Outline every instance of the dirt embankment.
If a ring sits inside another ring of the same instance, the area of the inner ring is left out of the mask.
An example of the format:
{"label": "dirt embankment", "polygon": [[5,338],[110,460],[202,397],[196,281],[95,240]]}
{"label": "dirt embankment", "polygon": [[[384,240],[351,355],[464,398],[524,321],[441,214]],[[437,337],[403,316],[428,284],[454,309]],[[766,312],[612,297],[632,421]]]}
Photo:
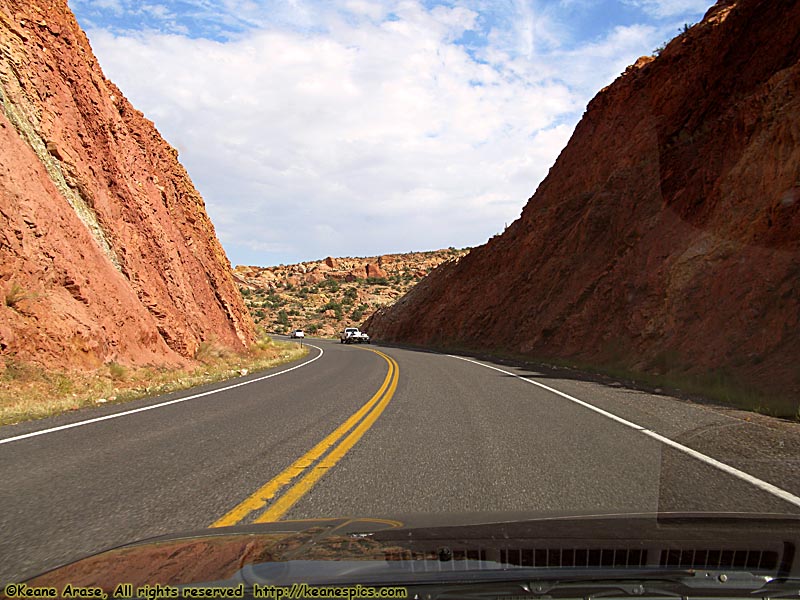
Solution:
{"label": "dirt embankment", "polygon": [[104,75],[65,0],[0,1],[0,293],[0,368],[10,360],[60,368],[95,367],[106,362],[178,365],[193,357],[201,341],[209,341],[240,350],[254,341],[254,326],[235,286],[229,264],[205,210],[204,203],[178,159],[177,153]]}
{"label": "dirt embankment", "polygon": [[800,101],[800,3],[788,0],[722,1],[708,11],[703,21],[675,39],[656,57],[644,57],[592,100],[567,146],[516,222],[507,231],[454,264],[441,266],[392,307],[373,316],[365,327],[377,338],[440,347],[462,347],[619,366],[643,373],[697,375],[717,373],[783,398],[800,399]]}

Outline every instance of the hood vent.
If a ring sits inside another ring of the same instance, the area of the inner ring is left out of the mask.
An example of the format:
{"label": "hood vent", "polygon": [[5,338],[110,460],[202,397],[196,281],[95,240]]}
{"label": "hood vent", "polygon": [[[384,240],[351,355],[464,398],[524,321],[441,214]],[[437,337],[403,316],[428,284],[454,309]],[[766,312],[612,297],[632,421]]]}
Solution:
{"label": "hood vent", "polygon": [[711,570],[722,569],[757,571],[778,571],[781,559],[780,553],[774,550],[760,549],[697,549],[643,548],[445,548],[428,551],[403,551],[387,553],[386,561],[408,561],[408,566],[414,571],[455,571],[477,569],[490,569],[515,567],[532,568],[641,568],[653,566],[672,568]]}
{"label": "hood vent", "polygon": [[644,567],[647,563],[647,551],[643,549],[634,549],[562,548],[539,549],[506,549],[500,551],[501,563],[511,566],[559,568],[560,567],[581,567],[585,568],[600,567]]}
{"label": "hood vent", "polygon": [[757,570],[777,570],[779,562],[778,553],[773,551],[749,550],[740,550],[672,549],[661,551],[660,566],[665,567],[707,569],[742,569],[750,571]]}

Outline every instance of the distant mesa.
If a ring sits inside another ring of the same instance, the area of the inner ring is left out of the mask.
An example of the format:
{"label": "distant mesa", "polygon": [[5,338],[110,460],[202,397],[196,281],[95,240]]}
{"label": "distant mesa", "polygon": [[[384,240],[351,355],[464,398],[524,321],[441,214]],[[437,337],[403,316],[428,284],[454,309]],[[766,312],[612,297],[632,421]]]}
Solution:
{"label": "distant mesa", "polygon": [[270,267],[236,266],[234,272],[247,305],[256,321],[270,331],[284,333],[300,327],[313,335],[335,337],[344,326],[361,324],[379,308],[389,306],[411,289],[431,271],[443,263],[457,261],[468,253],[468,249],[458,250],[451,248],[442,250],[358,258],[347,257],[337,258],[328,257],[323,260]]}

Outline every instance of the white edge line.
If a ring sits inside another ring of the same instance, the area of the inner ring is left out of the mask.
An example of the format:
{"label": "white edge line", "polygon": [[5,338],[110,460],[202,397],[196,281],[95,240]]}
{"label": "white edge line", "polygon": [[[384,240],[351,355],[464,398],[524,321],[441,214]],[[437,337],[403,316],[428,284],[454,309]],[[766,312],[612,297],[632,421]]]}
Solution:
{"label": "white edge line", "polygon": [[324,353],[323,349],[308,343],[304,345],[319,349],[319,354],[311,360],[281,371],[246,381],[220,388],[148,406],[117,413],[33,432],[0,440],[0,445],[29,438],[85,425],[150,410],[210,395],[258,382],[283,374],[308,365],[319,359]]}
{"label": "white edge line", "polygon": [[632,422],[626,420],[586,402],[543,384],[520,376],[505,370],[462,357],[451,355],[447,356],[465,361],[515,377],[529,383],[540,387],[605,416],[635,430],[644,430],[644,428]]}
{"label": "white edge line", "polygon": [[565,393],[541,383],[502,369],[463,357],[452,355],[447,356],[471,363],[506,374],[549,391],[633,429],[639,431],[643,434],[683,452],[696,459],[744,481],[791,504],[800,507],[800,497],[769,483],[670,439],[586,402],[578,399]]}

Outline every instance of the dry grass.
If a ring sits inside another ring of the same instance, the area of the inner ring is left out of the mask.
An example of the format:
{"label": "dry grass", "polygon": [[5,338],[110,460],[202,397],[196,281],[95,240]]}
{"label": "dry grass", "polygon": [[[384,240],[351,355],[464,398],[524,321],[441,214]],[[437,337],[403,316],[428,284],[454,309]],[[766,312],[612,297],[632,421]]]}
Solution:
{"label": "dry grass", "polygon": [[28,295],[24,289],[17,282],[13,282],[8,290],[6,291],[4,300],[6,307],[15,308],[18,303],[28,298]]}
{"label": "dry grass", "polygon": [[276,366],[300,358],[308,352],[307,348],[288,342],[276,342],[263,335],[261,340],[245,353],[237,354],[212,341],[202,345],[196,356],[201,365],[188,369],[180,369],[157,367],[131,367],[112,362],[93,372],[47,370],[41,367],[7,360],[5,372],[0,377],[0,425],[43,418],[89,406],[111,403],[119,403],[145,397],[154,396],[239,376],[246,372],[254,372]]}

